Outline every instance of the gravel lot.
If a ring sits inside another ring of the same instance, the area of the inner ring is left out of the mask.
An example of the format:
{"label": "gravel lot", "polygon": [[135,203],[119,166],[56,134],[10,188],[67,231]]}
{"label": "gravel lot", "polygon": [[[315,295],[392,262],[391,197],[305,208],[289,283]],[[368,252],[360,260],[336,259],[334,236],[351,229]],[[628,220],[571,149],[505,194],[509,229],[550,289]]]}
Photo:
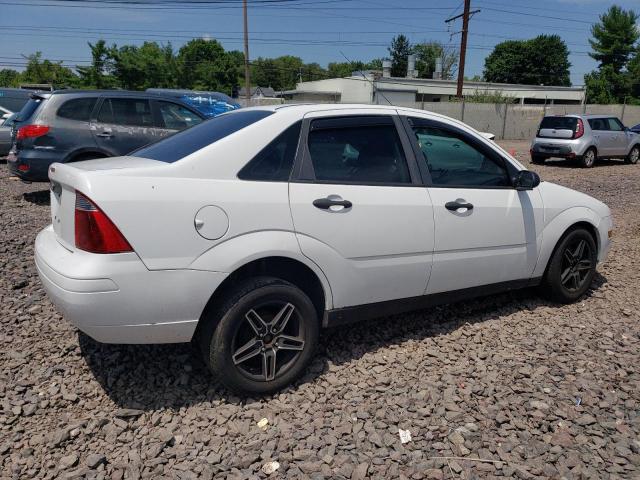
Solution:
{"label": "gravel lot", "polygon": [[[535,168],[545,178],[588,193],[608,203],[615,215],[615,242],[607,264],[601,266],[590,294],[576,305],[557,306],[540,299],[534,291],[523,291],[391,318],[324,333],[317,358],[303,380],[281,394],[261,399],[237,398],[218,388],[187,346],[118,346],[97,344],[65,322],[47,300],[37,278],[32,258],[35,234],[49,222],[48,192],[45,184],[25,185],[7,177],[5,165],[0,166],[0,246],[2,310],[0,336],[0,477],[5,478],[313,478],[640,478],[640,338],[638,285],[640,281],[640,167],[605,161],[589,171],[558,162]],[[528,164],[528,144],[510,141],[504,144]],[[279,462],[279,470],[267,476],[261,468],[273,460]],[[398,429],[409,430],[412,440],[402,445]]]}

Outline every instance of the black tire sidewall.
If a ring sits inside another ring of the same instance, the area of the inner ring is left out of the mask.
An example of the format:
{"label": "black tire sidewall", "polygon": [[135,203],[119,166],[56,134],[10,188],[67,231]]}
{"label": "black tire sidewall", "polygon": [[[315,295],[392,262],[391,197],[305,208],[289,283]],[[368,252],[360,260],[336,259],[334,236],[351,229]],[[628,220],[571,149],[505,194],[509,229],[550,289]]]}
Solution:
{"label": "black tire sidewall", "polygon": [[[550,261],[545,280],[548,292],[553,300],[563,303],[571,303],[577,300],[587,292],[591,285],[596,272],[597,254],[597,246],[592,235],[588,231],[583,228],[576,228],[567,233],[558,244]],[[570,292],[562,285],[561,280],[562,257],[567,246],[579,238],[583,238],[588,242],[591,249],[593,266],[588,275],[588,278],[583,287],[575,292]]]}
{"label": "black tire sidewall", "polygon": [[[307,295],[294,285],[279,279],[264,278],[255,279],[253,289],[234,298],[228,310],[224,313],[212,335],[209,346],[209,367],[223,384],[232,391],[245,394],[265,394],[274,392],[283,388],[291,383],[301,375],[313,356],[319,333],[319,324],[315,307]],[[274,299],[290,302],[298,309],[305,324],[305,346],[296,362],[287,372],[270,382],[261,382],[250,379],[241,373],[232,362],[231,355],[231,348],[234,336],[240,322],[244,322],[244,315],[253,304]]]}
{"label": "black tire sidewall", "polygon": [[633,151],[635,150],[640,152],[640,147],[636,145],[636,146],[633,147],[629,153],[629,154],[625,159],[626,163],[633,164],[637,164],[638,162],[638,160],[637,159],[635,163],[631,160]]}

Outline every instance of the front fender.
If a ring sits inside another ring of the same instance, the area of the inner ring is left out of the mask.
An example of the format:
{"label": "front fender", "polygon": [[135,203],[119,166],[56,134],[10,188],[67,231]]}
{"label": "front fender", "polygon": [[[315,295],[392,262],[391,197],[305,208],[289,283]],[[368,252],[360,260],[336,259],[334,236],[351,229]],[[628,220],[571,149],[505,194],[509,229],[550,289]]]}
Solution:
{"label": "front fender", "polygon": [[191,269],[231,273],[253,261],[270,257],[283,257],[298,261],[312,270],[321,282],[325,296],[326,310],[333,309],[333,298],[329,282],[323,271],[313,262],[302,254],[298,242],[294,233],[289,231],[258,231],[248,233],[231,238],[219,244],[205,252],[193,261],[189,267]]}
{"label": "front fender", "polygon": [[578,223],[587,223],[594,227],[599,234],[596,235],[598,252],[600,252],[601,246],[602,236],[599,228],[602,218],[592,210],[586,207],[572,207],[561,212],[548,222],[544,227],[542,236],[543,240],[542,245],[534,273],[533,277],[540,277],[544,274],[550,258],[556,246],[563,235],[570,227]]}

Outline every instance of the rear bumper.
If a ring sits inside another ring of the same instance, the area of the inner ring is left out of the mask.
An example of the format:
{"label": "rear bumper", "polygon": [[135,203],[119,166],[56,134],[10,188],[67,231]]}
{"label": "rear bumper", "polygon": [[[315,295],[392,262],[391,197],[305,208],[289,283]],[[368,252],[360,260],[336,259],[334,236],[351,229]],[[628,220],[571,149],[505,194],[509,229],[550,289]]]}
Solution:
{"label": "rear bumper", "polygon": [[536,138],[532,144],[531,149],[531,154],[541,157],[573,158],[582,156],[586,150],[588,146],[585,142],[580,142],[580,140],[568,140],[564,142],[550,140],[542,138]]}
{"label": "rear bumper", "polygon": [[17,176],[23,180],[33,182],[49,182],[48,169],[51,164],[62,161],[64,157],[60,152],[45,150],[37,150],[28,149],[15,152],[10,152],[7,158],[7,163],[11,174]]}
{"label": "rear bumper", "polygon": [[135,253],[101,255],[80,251],[70,252],[56,240],[53,228],[49,226],[37,235],[35,246],[35,260],[39,276],[48,296],[67,320],[97,341],[108,343],[140,344],[145,343],[177,343],[190,341],[207,302],[214,291],[226,277],[227,273],[190,270],[168,270],[152,271],[147,269]]}

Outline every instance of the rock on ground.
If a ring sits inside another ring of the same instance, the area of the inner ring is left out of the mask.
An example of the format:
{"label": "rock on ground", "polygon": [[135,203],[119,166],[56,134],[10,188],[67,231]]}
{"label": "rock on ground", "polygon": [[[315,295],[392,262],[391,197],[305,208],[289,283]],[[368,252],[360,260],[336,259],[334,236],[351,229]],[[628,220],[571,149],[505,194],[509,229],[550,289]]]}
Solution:
{"label": "rock on ground", "polygon": [[[38,280],[33,260],[33,244],[36,233],[50,222],[47,184],[25,185],[6,176],[6,167],[0,164],[0,309],[0,478],[89,478],[94,479],[175,478],[179,479],[266,478],[261,466],[273,461],[281,466],[270,478],[568,478],[640,478],[640,470],[640,212],[640,167],[607,160],[592,169],[581,169],[559,161],[536,167],[528,163],[528,144],[511,142],[522,162],[540,173],[542,178],[583,191],[610,204],[615,218],[615,238],[609,261],[601,266],[589,294],[573,305],[555,305],[526,290],[369,322],[323,333],[317,357],[302,380],[279,394],[265,398],[239,398],[221,389],[186,345],[136,346],[101,345],[84,336],[63,319],[47,299]],[[411,431],[412,441],[401,445],[399,429]],[[269,427],[263,430],[256,424],[267,417]]]}

